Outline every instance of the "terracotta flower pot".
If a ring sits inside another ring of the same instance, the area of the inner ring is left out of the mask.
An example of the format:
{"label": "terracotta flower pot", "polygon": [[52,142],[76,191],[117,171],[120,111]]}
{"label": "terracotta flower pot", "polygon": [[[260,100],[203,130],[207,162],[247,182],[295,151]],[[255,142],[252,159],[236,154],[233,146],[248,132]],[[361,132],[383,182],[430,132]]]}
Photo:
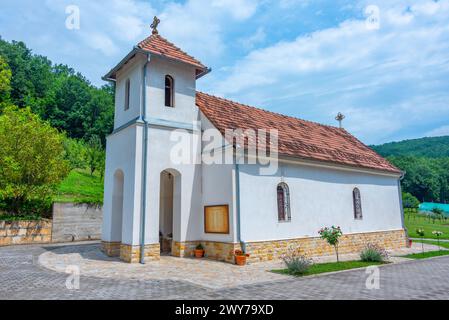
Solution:
{"label": "terracotta flower pot", "polygon": [[195,249],[194,251],[196,259],[197,258],[202,258],[204,256],[204,252],[206,251],[202,250]]}
{"label": "terracotta flower pot", "polygon": [[246,255],[236,255],[235,258],[236,265],[244,266],[246,263],[246,259],[247,259]]}

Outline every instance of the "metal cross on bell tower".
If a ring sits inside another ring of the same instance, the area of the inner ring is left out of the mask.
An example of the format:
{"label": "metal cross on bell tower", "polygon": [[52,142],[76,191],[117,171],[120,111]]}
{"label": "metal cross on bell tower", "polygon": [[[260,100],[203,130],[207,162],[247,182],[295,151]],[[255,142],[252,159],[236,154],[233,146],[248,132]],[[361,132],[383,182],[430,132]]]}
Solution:
{"label": "metal cross on bell tower", "polygon": [[345,116],[341,113],[339,112],[335,118],[335,121],[336,119],[339,123],[339,128],[342,128],[342,122],[345,118]]}
{"label": "metal cross on bell tower", "polygon": [[160,23],[160,19],[157,18],[157,16],[154,16],[153,22],[150,27],[153,29],[152,32],[153,36],[154,35],[158,34],[158,32],[157,28]]}

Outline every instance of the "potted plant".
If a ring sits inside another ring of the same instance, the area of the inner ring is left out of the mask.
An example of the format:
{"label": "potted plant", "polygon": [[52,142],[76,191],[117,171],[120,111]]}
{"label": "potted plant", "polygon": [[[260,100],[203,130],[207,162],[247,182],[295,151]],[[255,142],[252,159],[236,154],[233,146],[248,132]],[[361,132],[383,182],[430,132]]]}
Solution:
{"label": "potted plant", "polygon": [[194,251],[196,259],[197,258],[202,258],[204,255],[205,251],[202,245],[200,244],[198,244],[195,249]]}
{"label": "potted plant", "polygon": [[235,259],[236,265],[243,266],[246,264],[247,257],[249,257],[249,254],[246,253],[241,250],[236,250],[235,253]]}

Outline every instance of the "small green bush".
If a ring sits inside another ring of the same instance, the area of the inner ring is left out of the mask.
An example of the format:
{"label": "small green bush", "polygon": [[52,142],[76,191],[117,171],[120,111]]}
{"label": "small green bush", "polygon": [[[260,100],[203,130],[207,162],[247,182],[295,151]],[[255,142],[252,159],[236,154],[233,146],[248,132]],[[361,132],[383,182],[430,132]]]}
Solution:
{"label": "small green bush", "polygon": [[[16,212],[12,212],[11,209],[16,199],[9,198],[0,200],[0,215],[3,211],[3,216],[11,216],[16,215],[21,219],[24,217],[28,217],[39,216],[45,218],[51,218],[52,214],[52,198],[47,197],[43,199],[32,199],[24,200],[18,208]],[[35,220],[30,218],[24,220]]]}
{"label": "small green bush", "polygon": [[362,261],[367,262],[383,262],[388,259],[388,254],[386,250],[377,245],[373,244],[367,244],[360,254],[360,257]]}

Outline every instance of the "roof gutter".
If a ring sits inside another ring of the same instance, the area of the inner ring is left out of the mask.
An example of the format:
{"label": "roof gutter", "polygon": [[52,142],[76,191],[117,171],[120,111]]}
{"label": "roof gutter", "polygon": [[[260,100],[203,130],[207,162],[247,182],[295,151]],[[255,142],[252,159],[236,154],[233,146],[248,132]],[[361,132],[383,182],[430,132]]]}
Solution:
{"label": "roof gutter", "polygon": [[102,80],[107,81],[111,81],[115,82],[117,80],[116,79],[112,77],[115,75],[117,71],[121,69],[134,55],[138,52],[137,47],[134,47],[119,63],[104,76],[103,75]]}
{"label": "roof gutter", "polygon": [[143,152],[143,160],[142,167],[143,175],[142,184],[141,191],[142,189],[141,218],[141,223],[140,256],[140,263],[145,265],[145,246],[146,206],[147,201],[146,196],[147,176],[148,138],[148,124],[146,118],[146,105],[147,71],[147,67],[149,63],[150,59],[150,54],[147,54],[147,59],[144,65],[143,74],[143,81],[142,104],[140,112],[140,120],[144,123],[142,144]]}
{"label": "roof gutter", "polygon": [[207,68],[205,69],[200,73],[196,76],[196,80],[197,80],[202,77],[208,74],[212,71],[212,68]]}

